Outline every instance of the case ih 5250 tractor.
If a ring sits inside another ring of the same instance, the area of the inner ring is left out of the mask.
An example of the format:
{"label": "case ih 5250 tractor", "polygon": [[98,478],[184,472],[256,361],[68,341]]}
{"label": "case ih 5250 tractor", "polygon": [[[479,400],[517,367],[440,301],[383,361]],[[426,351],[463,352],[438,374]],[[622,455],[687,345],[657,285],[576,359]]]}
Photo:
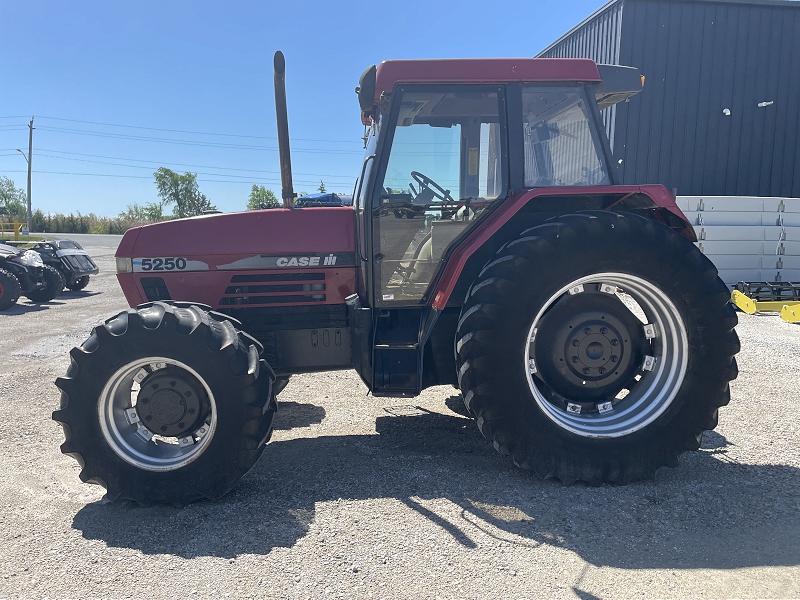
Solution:
{"label": "case ih 5250 tractor", "polygon": [[598,66],[590,60],[534,59],[390,61],[364,71],[357,91],[366,135],[366,152],[351,207],[293,208],[282,54],[277,53],[275,65],[284,208],[170,221],[128,230],[116,253],[118,279],[132,308],[97,326],[82,347],[73,349],[67,376],[58,379],[62,404],[52,417],[65,427],[64,451],[82,463],[81,480],[105,485],[108,498],[177,504],[224,495],[253,465],[269,440],[278,395],[292,374],[354,368],[374,396],[413,397],[429,386],[451,384],[461,389],[467,410],[485,437],[519,467],[566,482],[623,483],[651,477],[660,466],[675,466],[681,452],[698,448],[703,431],[716,427],[719,407],[727,404],[739,346],[729,294],[711,262],[692,244],[695,234],[666,189],[657,185],[619,186],[599,110],[641,91],[642,81],[634,68]]}

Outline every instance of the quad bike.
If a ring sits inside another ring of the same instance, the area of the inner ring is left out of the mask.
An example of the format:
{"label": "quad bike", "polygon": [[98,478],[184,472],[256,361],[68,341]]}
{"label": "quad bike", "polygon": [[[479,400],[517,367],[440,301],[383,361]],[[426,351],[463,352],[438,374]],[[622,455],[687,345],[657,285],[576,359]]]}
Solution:
{"label": "quad bike", "polygon": [[51,266],[59,272],[64,280],[66,289],[73,291],[78,291],[87,287],[91,275],[96,275],[100,270],[80,244],[72,240],[63,240],[59,239],[38,242],[30,248],[40,254],[45,264]]}
{"label": "quad bike", "polygon": [[44,264],[40,255],[32,250],[21,250],[15,247],[0,243],[0,310],[6,310],[14,305],[22,294],[32,301],[38,303],[49,302],[59,295],[64,286],[63,279],[57,270]]}
{"label": "quad bike", "polygon": [[71,367],[58,381],[62,405],[52,414],[66,432],[61,450],[79,460],[81,480],[106,486],[107,499],[182,505],[198,498],[220,498],[254,465],[269,440],[279,393],[293,374],[354,368],[374,396],[413,397],[429,386],[448,384],[461,389],[466,410],[492,445],[522,469],[569,483],[625,483],[651,478],[659,467],[676,465],[682,452],[699,448],[702,431],[716,427],[719,407],[728,404],[739,344],[728,290],[711,262],[694,246],[695,233],[668,191],[661,185],[620,185],[599,110],[634,96],[643,86],[638,70],[579,59],[525,59],[390,61],[364,71],[357,91],[367,147],[351,206],[294,208],[282,53],[275,54],[275,71],[283,208],[169,221],[128,230],[115,253],[118,280],[131,307],[96,327],[83,345],[71,351]]}

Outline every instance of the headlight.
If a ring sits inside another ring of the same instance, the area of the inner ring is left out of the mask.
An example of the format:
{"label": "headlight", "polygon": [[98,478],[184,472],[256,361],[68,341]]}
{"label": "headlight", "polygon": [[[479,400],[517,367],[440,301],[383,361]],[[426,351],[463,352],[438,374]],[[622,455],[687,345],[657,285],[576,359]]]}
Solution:
{"label": "headlight", "polygon": [[19,259],[21,264],[28,267],[43,267],[44,265],[43,261],[40,255],[36,252],[32,250],[28,250],[22,254]]}
{"label": "headlight", "polygon": [[128,257],[116,257],[116,269],[117,273],[129,273],[133,271],[132,259]]}

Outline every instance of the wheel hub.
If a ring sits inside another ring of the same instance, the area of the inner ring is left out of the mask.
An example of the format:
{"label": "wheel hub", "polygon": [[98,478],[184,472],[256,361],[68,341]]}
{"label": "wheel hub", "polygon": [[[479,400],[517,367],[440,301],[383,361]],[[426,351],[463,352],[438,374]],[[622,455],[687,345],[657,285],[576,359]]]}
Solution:
{"label": "wheel hub", "polygon": [[647,346],[641,324],[615,295],[588,291],[576,295],[566,296],[543,316],[537,335],[535,358],[540,377],[553,391],[567,399],[579,401],[613,397],[634,378]]}
{"label": "wheel hub", "polygon": [[208,404],[203,388],[196,382],[189,380],[190,376],[180,369],[169,367],[152,372],[141,382],[136,404],[136,411],[141,423],[151,431],[156,434],[168,437],[180,437],[196,431],[204,422],[208,409]]}

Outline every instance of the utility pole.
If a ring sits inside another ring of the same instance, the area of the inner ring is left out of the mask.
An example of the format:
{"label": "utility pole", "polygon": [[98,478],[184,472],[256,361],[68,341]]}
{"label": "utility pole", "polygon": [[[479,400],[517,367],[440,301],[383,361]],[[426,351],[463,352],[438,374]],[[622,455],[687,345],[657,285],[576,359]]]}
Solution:
{"label": "utility pole", "polygon": [[30,235],[32,228],[32,215],[31,192],[31,180],[32,146],[32,138],[34,127],[33,128],[34,118],[33,115],[29,123],[29,146],[27,156],[21,149],[17,149],[23,156],[25,158],[28,165],[27,176],[27,220],[28,234]]}
{"label": "utility pole", "polygon": [[32,117],[29,124],[29,144],[27,160],[28,164],[27,181],[27,220],[28,234],[30,235],[32,231],[32,215],[31,192],[32,145],[32,142],[34,117]]}

